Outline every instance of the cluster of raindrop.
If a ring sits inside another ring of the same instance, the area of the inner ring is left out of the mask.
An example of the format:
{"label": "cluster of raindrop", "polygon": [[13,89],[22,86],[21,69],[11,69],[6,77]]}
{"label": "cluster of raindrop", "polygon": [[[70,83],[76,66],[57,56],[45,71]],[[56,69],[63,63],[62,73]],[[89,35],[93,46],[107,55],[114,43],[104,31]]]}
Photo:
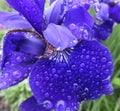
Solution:
{"label": "cluster of raindrop", "polygon": [[[52,104],[54,103],[49,100],[45,100],[43,103],[43,106],[47,109],[52,109],[54,106],[54,110],[57,111],[72,111],[74,108],[74,111],[77,111],[77,106],[73,106],[75,107],[72,109],[66,105],[68,104],[63,100],[59,100],[55,103],[57,104]],[[71,105],[71,107],[72,107],[72,106]]]}
{"label": "cluster of raindrop", "polygon": [[93,34],[93,32],[89,26],[85,24],[82,25],[78,24],[71,24],[70,23],[69,28],[76,37],[81,40],[92,40]]}
{"label": "cluster of raindrop", "polygon": [[70,8],[75,7],[80,5],[83,6],[87,4],[88,4],[93,7],[97,10],[99,9],[99,0],[65,0],[65,3],[68,8]]}

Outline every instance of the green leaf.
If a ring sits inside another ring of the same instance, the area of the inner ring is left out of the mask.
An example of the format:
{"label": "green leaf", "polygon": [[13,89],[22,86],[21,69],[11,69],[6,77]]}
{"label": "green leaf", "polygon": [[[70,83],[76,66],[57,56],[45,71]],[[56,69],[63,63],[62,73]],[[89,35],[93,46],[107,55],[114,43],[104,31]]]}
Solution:
{"label": "green leaf", "polygon": [[115,85],[120,86],[120,78],[115,78],[112,80],[112,84]]}

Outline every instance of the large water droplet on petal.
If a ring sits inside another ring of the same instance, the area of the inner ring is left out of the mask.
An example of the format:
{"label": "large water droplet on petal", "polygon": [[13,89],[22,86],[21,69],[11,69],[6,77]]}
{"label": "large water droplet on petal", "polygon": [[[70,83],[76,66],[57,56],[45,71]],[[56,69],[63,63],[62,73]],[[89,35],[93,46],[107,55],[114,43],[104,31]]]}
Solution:
{"label": "large water droplet on petal", "polygon": [[51,109],[53,105],[51,101],[47,100],[46,99],[43,103],[43,106],[47,109]]}
{"label": "large water droplet on petal", "polygon": [[56,111],[65,111],[66,107],[66,105],[65,101],[61,100],[57,102],[56,107]]}

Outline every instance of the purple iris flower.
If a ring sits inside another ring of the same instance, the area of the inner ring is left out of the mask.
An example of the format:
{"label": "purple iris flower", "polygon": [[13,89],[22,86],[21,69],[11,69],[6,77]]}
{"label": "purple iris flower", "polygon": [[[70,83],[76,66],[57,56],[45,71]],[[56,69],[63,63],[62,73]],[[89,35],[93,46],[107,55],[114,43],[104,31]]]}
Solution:
{"label": "purple iris flower", "polygon": [[118,0],[102,0],[100,4],[99,13],[98,11],[98,16],[102,19],[109,19],[109,18],[113,20],[118,23],[120,23],[120,14],[118,13],[120,10],[120,1]]}
{"label": "purple iris flower", "polygon": [[[92,33],[94,29],[95,22],[93,18],[88,12],[87,8],[83,5],[79,5],[75,3],[71,3],[67,1],[63,0],[51,0],[51,4],[48,10],[46,12],[44,9],[45,0],[6,0],[17,12],[12,13],[4,12],[0,12],[0,23],[7,27],[11,29],[4,37],[3,44],[3,50],[1,64],[0,86],[0,90],[8,88],[17,84],[28,77],[29,77],[29,82],[33,96],[28,99],[20,105],[20,111],[50,111],[53,109],[56,111],[77,111],[79,106],[82,101],[94,100],[98,98],[102,95],[108,95],[113,93],[113,88],[110,82],[110,80],[113,70],[113,61],[110,53],[108,49],[100,43]],[[101,33],[97,33],[96,36],[102,34]],[[99,30],[96,31],[100,31],[102,26],[100,26]],[[107,25],[112,23],[106,23]]]}

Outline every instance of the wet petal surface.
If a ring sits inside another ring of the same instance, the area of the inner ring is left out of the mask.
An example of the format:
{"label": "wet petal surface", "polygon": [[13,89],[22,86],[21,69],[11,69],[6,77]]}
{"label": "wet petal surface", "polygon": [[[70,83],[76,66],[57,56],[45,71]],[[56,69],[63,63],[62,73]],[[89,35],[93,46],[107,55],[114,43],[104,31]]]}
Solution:
{"label": "wet petal surface", "polygon": [[91,29],[94,23],[94,19],[92,17],[87,11],[88,10],[83,7],[79,6],[80,7],[75,7],[71,9],[67,12],[65,16],[64,25],[68,27],[73,34],[79,39],[85,39],[89,40],[90,38],[91,32],[92,34]]}
{"label": "wet petal surface", "polygon": [[46,109],[41,105],[39,105],[35,98],[33,96],[29,98],[20,105],[20,111],[50,111]]}
{"label": "wet petal surface", "polygon": [[16,31],[12,31],[8,33],[7,33],[5,37],[4,36],[3,47],[3,52],[1,64],[0,84],[0,89],[4,89],[14,85],[20,82],[26,78],[27,77],[28,77],[30,70],[31,72],[32,67],[34,64],[38,59],[38,57],[44,53],[46,47],[44,42],[41,38],[37,38],[40,36],[32,32]]}
{"label": "wet petal surface", "polygon": [[36,31],[41,32],[45,27],[44,21],[43,18],[43,14],[44,6],[43,8],[45,1],[46,0],[18,0],[20,1],[14,0],[7,0],[8,3],[21,14],[25,17],[36,30]]}
{"label": "wet petal surface", "polygon": [[110,78],[113,71],[113,65],[112,58],[107,48],[106,48],[98,42],[96,41],[81,41],[78,45],[74,47],[74,49],[69,50],[69,49],[63,52],[56,52],[58,53],[54,56],[49,58],[43,58],[38,61],[32,71],[30,77],[30,85],[33,93],[36,99],[41,103],[47,104],[51,105],[51,107],[47,107],[48,109],[52,107],[57,111],[62,111],[66,110],[73,111],[77,111],[78,106],[79,104],[78,102],[89,100],[93,100],[99,98],[102,94],[108,95],[112,93],[113,89],[110,83]]}

